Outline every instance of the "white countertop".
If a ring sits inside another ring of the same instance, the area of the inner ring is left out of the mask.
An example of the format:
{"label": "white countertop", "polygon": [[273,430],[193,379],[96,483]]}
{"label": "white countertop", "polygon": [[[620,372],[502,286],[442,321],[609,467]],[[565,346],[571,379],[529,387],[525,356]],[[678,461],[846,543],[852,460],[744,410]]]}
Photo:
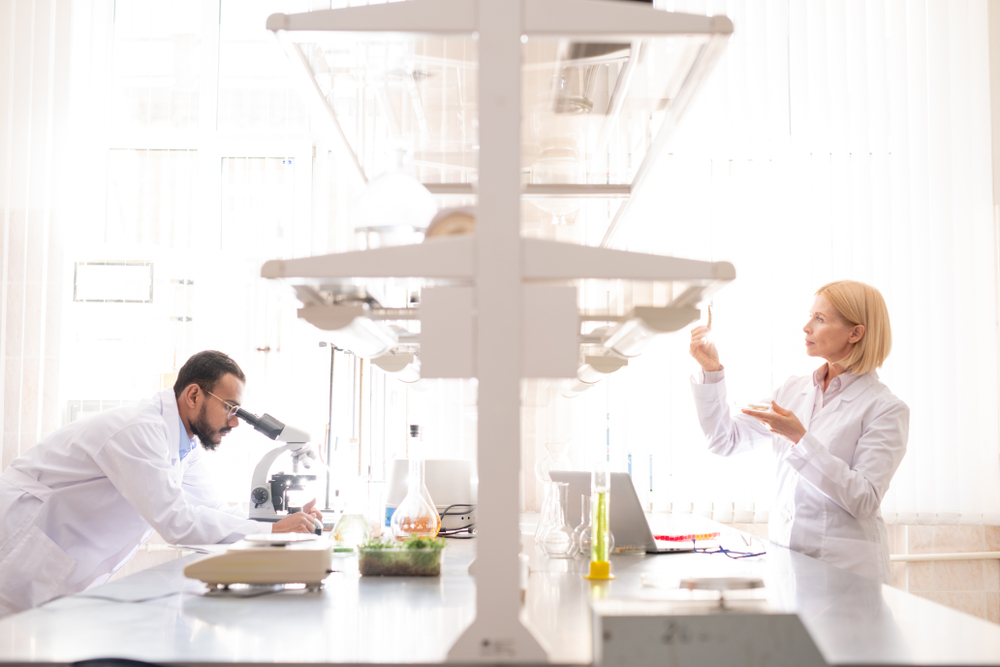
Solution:
{"label": "white countertop", "polygon": [[[475,551],[475,540],[448,542],[439,578],[399,578],[359,577],[353,556],[334,561],[343,571],[330,575],[320,593],[290,591],[250,598],[207,597],[202,583],[183,577],[182,566],[199,556],[185,557],[0,621],[0,662],[68,662],[97,657],[123,657],[151,662],[188,663],[440,663],[474,613],[475,583],[467,571]],[[764,594],[771,606],[798,614],[828,663],[848,665],[1000,665],[1000,627],[923,599],[867,580],[801,555],[769,545],[766,557],[733,561],[723,555],[687,554],[612,557],[616,580],[595,585],[581,578],[585,562],[549,560],[530,550],[532,568],[524,608],[526,620],[548,644],[552,663],[589,663],[592,659],[590,597],[663,599],[677,596],[677,591],[647,585],[685,576],[757,575],[765,580]],[[736,532],[700,518],[656,516],[652,520],[657,530],[683,532],[722,530],[724,544],[735,549],[744,544]]]}

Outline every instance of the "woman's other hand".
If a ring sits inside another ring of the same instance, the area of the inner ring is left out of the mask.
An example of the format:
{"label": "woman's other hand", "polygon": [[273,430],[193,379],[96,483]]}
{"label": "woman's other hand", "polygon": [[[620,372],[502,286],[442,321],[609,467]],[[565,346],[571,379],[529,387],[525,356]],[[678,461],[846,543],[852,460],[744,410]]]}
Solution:
{"label": "woman's other hand", "polygon": [[719,362],[719,356],[714,343],[710,342],[707,337],[711,329],[706,326],[697,326],[691,330],[690,354],[699,364],[704,371],[712,372],[721,370],[722,366]]}
{"label": "woman's other hand", "polygon": [[772,401],[771,406],[775,413],[742,409],[743,413],[755,418],[772,432],[796,444],[806,432],[806,430],[796,416],[789,410],[782,408]]}

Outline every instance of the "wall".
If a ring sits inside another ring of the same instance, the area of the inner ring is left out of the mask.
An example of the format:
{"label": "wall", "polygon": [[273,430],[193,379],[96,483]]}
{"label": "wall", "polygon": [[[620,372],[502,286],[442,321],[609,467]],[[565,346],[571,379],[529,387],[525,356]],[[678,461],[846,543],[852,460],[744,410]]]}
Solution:
{"label": "wall", "polygon": [[[892,586],[959,610],[1000,624],[1000,560],[983,560],[912,562],[893,562],[892,567]],[[891,553],[902,554],[966,553],[971,552],[1000,551],[1000,526],[913,526],[895,525],[889,527]]]}

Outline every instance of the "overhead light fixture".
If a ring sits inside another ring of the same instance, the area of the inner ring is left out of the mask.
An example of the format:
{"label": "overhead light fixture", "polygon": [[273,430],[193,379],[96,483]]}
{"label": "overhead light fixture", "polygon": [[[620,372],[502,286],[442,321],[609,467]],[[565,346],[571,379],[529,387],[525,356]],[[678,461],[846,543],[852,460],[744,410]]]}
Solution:
{"label": "overhead light fixture", "polygon": [[[575,136],[552,136],[543,139],[541,150],[537,159],[531,166],[531,180],[534,185],[575,185],[584,183],[586,179],[586,169],[579,150],[580,137]],[[578,210],[582,204],[578,199],[562,198],[532,200],[534,205],[553,216],[552,223],[556,225],[566,225],[565,216]]]}
{"label": "overhead light fixture", "polygon": [[413,353],[407,352],[394,352],[371,359],[371,363],[387,373],[392,374],[400,381],[408,384],[412,384],[417,382],[421,379],[419,371],[420,367],[420,361]]}
{"label": "overhead light fixture", "polygon": [[700,318],[700,309],[686,306],[668,306],[666,307],[635,307],[623,321],[611,329],[604,337],[602,343],[604,347],[624,357],[634,357],[639,355],[656,336],[677,331]]}
{"label": "overhead light fixture", "polygon": [[322,330],[332,332],[329,338],[331,342],[341,349],[347,350],[359,357],[373,359],[385,354],[398,345],[398,334],[386,325],[371,318],[370,308],[364,304],[353,303],[351,304],[319,305],[309,305],[298,310],[298,316]]}
{"label": "overhead light fixture", "polygon": [[608,375],[627,365],[629,360],[611,352],[600,355],[585,355],[583,364],[579,367],[577,376],[562,393],[564,397],[573,398],[602,380]]}

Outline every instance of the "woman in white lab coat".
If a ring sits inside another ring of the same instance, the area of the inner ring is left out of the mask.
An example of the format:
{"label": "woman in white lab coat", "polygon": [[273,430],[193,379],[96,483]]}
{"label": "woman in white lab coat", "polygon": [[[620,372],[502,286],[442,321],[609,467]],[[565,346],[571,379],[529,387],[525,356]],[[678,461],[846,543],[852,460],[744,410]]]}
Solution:
{"label": "woman in white lab coat", "polygon": [[811,376],[793,377],[772,394],[769,410],[742,409],[742,414],[731,415],[727,404],[724,371],[714,344],[705,339],[709,330],[705,325],[692,329],[690,353],[703,369],[691,379],[699,420],[712,453],[728,456],[768,442],[776,460],[776,490],[769,523],[769,541],[886,584],[890,581],[887,532],[878,508],[906,451],[910,409],[880,382],[875,369],[881,366],[891,349],[891,331],[885,302],[877,289],[852,280],[826,284],[817,291],[804,331],[806,355],[826,360]]}

